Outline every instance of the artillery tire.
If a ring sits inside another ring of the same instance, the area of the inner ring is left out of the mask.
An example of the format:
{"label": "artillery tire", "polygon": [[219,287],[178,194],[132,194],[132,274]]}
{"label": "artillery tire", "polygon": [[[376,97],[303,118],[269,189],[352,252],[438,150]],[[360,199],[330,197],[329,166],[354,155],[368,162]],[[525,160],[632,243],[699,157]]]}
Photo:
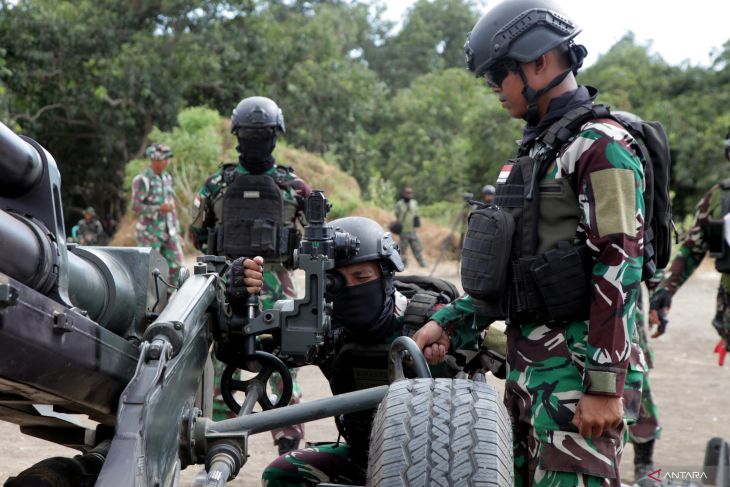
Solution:
{"label": "artillery tire", "polygon": [[398,380],[391,385],[388,393],[379,406],[374,419],[370,445],[367,478],[367,485],[380,486],[513,486],[512,432],[509,416],[495,389],[490,384],[465,380],[433,379]]}

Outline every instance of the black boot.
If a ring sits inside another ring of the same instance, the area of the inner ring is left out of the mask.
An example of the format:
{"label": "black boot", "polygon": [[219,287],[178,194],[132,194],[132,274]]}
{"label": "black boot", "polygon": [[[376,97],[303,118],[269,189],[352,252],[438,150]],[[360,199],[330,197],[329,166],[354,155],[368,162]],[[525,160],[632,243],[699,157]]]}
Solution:
{"label": "black boot", "polygon": [[654,440],[652,440],[642,443],[633,443],[634,449],[634,467],[635,475],[634,477],[635,485],[639,487],[654,487],[657,483],[646,476],[656,470],[653,462]]}

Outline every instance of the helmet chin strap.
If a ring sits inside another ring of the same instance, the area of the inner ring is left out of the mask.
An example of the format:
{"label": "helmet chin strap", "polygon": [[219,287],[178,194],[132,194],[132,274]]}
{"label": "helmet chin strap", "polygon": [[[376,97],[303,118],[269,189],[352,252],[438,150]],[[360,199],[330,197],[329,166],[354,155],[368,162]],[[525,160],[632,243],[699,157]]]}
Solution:
{"label": "helmet chin strap", "polygon": [[539,98],[544,94],[561,83],[572,70],[573,69],[568,69],[558,75],[549,82],[546,86],[539,90],[535,90],[529,86],[528,81],[520,64],[518,71],[524,86],[522,93],[528,104],[525,119],[529,125],[534,126],[538,124],[540,120],[538,105]]}

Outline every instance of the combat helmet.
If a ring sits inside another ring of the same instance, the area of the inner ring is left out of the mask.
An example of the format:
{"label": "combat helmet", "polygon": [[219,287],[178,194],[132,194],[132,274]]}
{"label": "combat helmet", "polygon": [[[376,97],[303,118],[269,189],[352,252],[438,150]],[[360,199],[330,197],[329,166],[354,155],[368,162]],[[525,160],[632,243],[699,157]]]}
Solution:
{"label": "combat helmet", "polygon": [[[467,37],[464,47],[467,68],[478,77],[482,77],[499,63],[508,62],[516,64],[512,70],[519,73],[525,86],[523,94],[528,103],[527,122],[533,124],[537,122],[537,100],[545,93],[561,82],[570,71],[576,73],[581,66],[587,52],[584,46],[574,44],[573,39],[582,31],[569,17],[563,14],[561,8],[551,0],[504,0],[481,17]],[[535,60],[544,54],[561,45],[565,45],[570,65],[570,69],[559,75],[541,90],[534,90],[529,86],[519,63],[527,63]]]}
{"label": "combat helmet", "polygon": [[385,265],[380,267],[386,273],[401,272],[404,268],[397,246],[390,232],[386,232],[378,223],[368,218],[355,216],[336,219],[330,223],[335,230],[347,232],[360,240],[359,251],[353,256],[336,260],[335,267],[337,268],[352,264],[370,261],[377,261]]}
{"label": "combat helmet", "polygon": [[488,185],[484,185],[481,191],[483,195],[495,195],[496,193],[496,189],[493,185],[487,184]]}
{"label": "combat helmet", "polygon": [[233,110],[231,119],[232,125],[232,133],[237,133],[239,129],[256,129],[269,128],[285,133],[285,128],[283,112],[275,102],[269,98],[260,96],[254,96],[242,99]]}

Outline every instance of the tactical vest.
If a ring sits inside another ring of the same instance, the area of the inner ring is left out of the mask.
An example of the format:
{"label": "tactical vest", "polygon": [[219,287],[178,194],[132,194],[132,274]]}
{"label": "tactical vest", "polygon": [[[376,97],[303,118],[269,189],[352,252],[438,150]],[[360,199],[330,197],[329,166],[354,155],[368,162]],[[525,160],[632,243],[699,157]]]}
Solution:
{"label": "tactical vest", "polygon": [[270,262],[290,263],[293,250],[298,247],[300,235],[295,226],[297,211],[296,202],[287,200],[281,196],[288,184],[283,180],[289,170],[278,166],[275,175],[261,174],[260,175],[237,173],[235,165],[225,165],[222,174],[222,186],[218,193],[213,196],[212,208],[215,222],[209,233],[209,253],[231,257],[260,255]]}
{"label": "tactical vest", "polygon": [[718,272],[723,273],[730,273],[730,246],[728,243],[728,237],[730,237],[730,178],[722,181],[719,185],[722,192],[721,201],[721,214],[719,219],[713,218],[709,215],[708,220],[703,229],[704,236],[708,243],[709,253],[715,260],[715,267]]}

